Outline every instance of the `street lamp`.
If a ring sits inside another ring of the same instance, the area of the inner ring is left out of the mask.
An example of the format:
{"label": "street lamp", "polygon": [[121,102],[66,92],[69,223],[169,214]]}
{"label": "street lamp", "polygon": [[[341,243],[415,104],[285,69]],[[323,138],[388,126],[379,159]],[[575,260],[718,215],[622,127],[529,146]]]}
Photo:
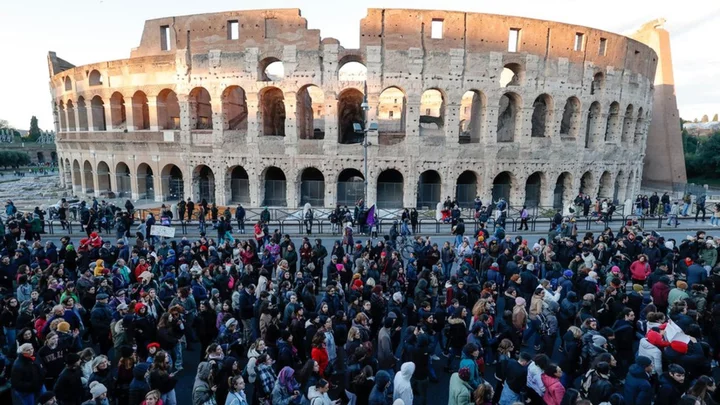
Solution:
{"label": "street lamp", "polygon": [[[353,123],[353,128],[355,133],[363,135],[363,140],[362,145],[364,149],[364,198],[367,205],[368,187],[368,146],[372,145],[368,140],[367,136],[368,132],[373,131],[377,131],[379,126],[374,122],[364,128],[361,124],[357,123]],[[362,106],[364,111],[368,111],[367,103],[363,101]]]}

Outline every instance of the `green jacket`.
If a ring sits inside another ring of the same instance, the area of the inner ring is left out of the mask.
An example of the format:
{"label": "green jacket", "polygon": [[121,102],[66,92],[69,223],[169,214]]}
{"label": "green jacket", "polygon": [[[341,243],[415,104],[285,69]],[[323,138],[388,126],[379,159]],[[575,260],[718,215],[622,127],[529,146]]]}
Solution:
{"label": "green jacket", "polygon": [[679,300],[683,300],[689,298],[689,296],[687,292],[678,288],[674,288],[669,292],[668,299],[668,307],[671,308],[673,303]]}
{"label": "green jacket", "polygon": [[39,218],[33,218],[33,219],[30,223],[32,232],[41,232],[42,230],[42,223]]}
{"label": "green jacket", "polygon": [[701,250],[699,254],[701,258],[705,261],[705,265],[709,265],[711,268],[714,267],[717,262],[718,254],[717,249],[713,248],[706,248]]}
{"label": "green jacket", "polygon": [[471,398],[471,391],[472,389],[469,383],[464,381],[459,377],[458,373],[454,373],[451,377],[450,381],[448,405],[472,405]]}

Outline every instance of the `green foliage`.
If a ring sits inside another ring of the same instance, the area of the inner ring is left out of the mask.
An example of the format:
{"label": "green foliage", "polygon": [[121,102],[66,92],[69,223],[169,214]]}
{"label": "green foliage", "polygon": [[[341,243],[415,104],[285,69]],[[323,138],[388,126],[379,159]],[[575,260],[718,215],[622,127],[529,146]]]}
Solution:
{"label": "green foliage", "polygon": [[30,127],[28,135],[28,137],[31,141],[35,141],[41,136],[41,132],[39,127],[38,124],[38,120],[36,116],[32,116],[31,119],[30,123]]}
{"label": "green foliage", "polygon": [[0,151],[0,165],[4,168],[17,168],[28,165],[31,161],[29,156],[26,152],[10,151]]}
{"label": "green foliage", "polygon": [[720,172],[720,131],[707,138],[701,138],[683,135],[683,144],[684,148],[687,174],[688,178],[716,177]]}

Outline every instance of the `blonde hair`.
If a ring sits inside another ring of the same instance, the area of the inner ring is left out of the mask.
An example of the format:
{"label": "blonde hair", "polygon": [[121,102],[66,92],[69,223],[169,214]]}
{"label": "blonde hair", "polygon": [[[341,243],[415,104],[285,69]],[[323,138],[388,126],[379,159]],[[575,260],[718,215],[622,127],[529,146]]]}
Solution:
{"label": "blonde hair", "polygon": [[156,400],[160,400],[161,396],[161,394],[159,390],[155,389],[150,391],[146,394],[145,395],[145,399],[147,399],[150,397],[155,397]]}
{"label": "blonde hair", "polygon": [[355,327],[351,327],[348,332],[347,340],[349,341],[351,340],[355,340],[356,336],[358,338],[360,337],[360,333],[358,329]]}
{"label": "blonde hair", "polygon": [[581,329],[576,326],[570,326],[568,329],[573,335],[574,338],[579,339],[583,334]]}
{"label": "blonde hair", "polygon": [[487,305],[487,300],[485,299],[479,299],[475,304],[472,309],[472,314],[475,316],[479,316],[485,313]]}

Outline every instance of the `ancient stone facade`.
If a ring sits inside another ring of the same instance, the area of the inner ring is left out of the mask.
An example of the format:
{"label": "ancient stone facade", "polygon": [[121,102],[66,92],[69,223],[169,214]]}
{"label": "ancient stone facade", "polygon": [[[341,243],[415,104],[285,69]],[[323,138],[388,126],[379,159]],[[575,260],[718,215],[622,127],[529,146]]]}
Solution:
{"label": "ancient stone facade", "polygon": [[[132,49],[131,58],[76,67],[51,53],[48,58],[62,183],[80,193],[103,194],[110,191],[121,196],[165,201],[184,197],[203,198],[223,204],[241,201],[251,206],[350,205],[364,193],[363,148],[352,124],[377,123],[378,130],[368,132],[367,201],[383,207],[432,206],[446,196],[457,196],[462,205],[470,205],[476,194],[484,200],[506,196],[513,205],[559,206],[581,192],[622,200],[640,187],[657,58],[655,51],[631,38],[590,28],[524,18],[446,11],[370,9],[360,25],[360,49],[344,49],[335,38],[321,39],[319,30],[310,30],[298,10],[241,11],[165,18],[146,21],[139,48]],[[343,75],[343,68],[361,63],[367,70]],[[365,91],[368,111],[362,110]]]}

